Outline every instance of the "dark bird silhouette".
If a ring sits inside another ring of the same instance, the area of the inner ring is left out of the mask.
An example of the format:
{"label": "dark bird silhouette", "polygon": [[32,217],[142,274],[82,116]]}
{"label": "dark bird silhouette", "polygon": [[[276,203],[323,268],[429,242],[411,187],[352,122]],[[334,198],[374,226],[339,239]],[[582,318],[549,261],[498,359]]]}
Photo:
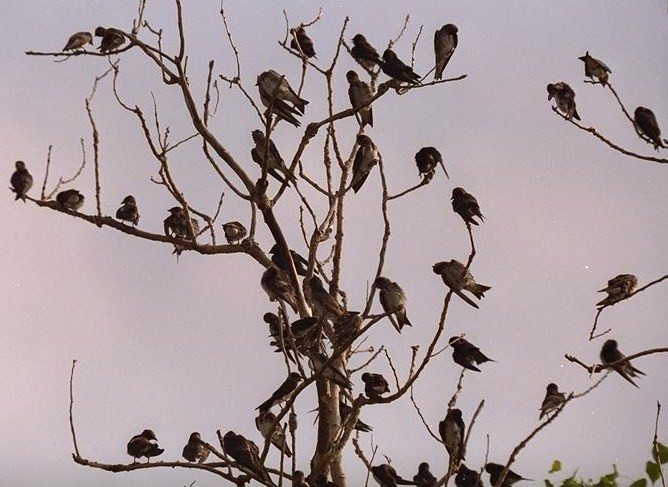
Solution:
{"label": "dark bird silhouette", "polygon": [[429,464],[427,462],[423,462],[419,464],[417,474],[413,478],[414,484],[418,487],[435,487],[437,482],[436,477],[431,473]]}
{"label": "dark bird silhouette", "polygon": [[292,487],[309,487],[309,485],[305,478],[305,475],[303,471],[299,470],[295,470],[292,480]]}
{"label": "dark bird silhouette", "polygon": [[[251,151],[252,160],[258,164],[262,168],[266,166],[267,172],[282,184],[287,180],[294,183],[296,181],[295,177],[286,166],[284,161],[281,157],[275,145],[271,139],[267,142],[265,135],[261,130],[256,129],[252,131],[252,136],[255,146]],[[265,151],[267,156],[265,159]]]}
{"label": "dark bird silhouette", "polygon": [[25,202],[27,193],[33,185],[33,178],[27,169],[24,161],[19,160],[15,162],[15,171],[12,175],[10,180],[11,188],[10,188],[15,194],[15,200],[20,199]]}
{"label": "dark bird silhouette", "polygon": [[290,372],[288,376],[282,384],[272,393],[271,397],[258,406],[255,410],[259,410],[261,414],[266,412],[273,406],[283,401],[289,400],[292,394],[302,380],[301,375],[297,372]]}
{"label": "dark bird silhouette", "polygon": [[[494,463],[487,463],[485,467],[486,472],[490,473],[490,481],[493,487],[495,486],[499,480],[502,473],[505,467],[506,466]],[[514,484],[519,481],[526,480],[532,480],[523,477],[509,469],[500,487],[508,487]]]}
{"label": "dark bird silhouette", "polygon": [[[341,420],[341,424],[344,425],[346,424],[350,415],[352,411],[352,407],[341,400],[339,403],[339,409]],[[365,432],[372,432],[373,428],[358,418],[353,428],[358,431]]]}
{"label": "dark bird silhouette", "polygon": [[353,110],[358,110],[357,114],[359,118],[362,127],[363,129],[366,125],[373,126],[373,117],[372,106],[369,104],[373,98],[373,92],[370,86],[365,82],[361,80],[356,72],[351,70],[346,73],[346,78],[349,84],[348,93]]}
{"label": "dark bird silhouette", "polygon": [[[604,344],[600,353],[600,358],[603,364],[609,364],[625,358],[625,356],[618,348],[617,340],[608,339]],[[612,369],[620,374],[625,379],[633,385],[638,388],[638,386],[631,378],[639,375],[646,375],[645,373],[637,369],[631,365],[630,360],[613,366]]]}
{"label": "dark bird silhouette", "polygon": [[312,39],[307,35],[305,30],[303,26],[298,27],[290,30],[293,37],[290,43],[290,47],[295,50],[304,54],[308,58],[316,58],[316,53],[314,49],[314,45]]}
{"label": "dark bird silhouette", "polygon": [[357,134],[357,141],[358,147],[353,164],[353,173],[351,185],[355,193],[359,191],[366,180],[372,169],[379,161],[380,155],[375,144],[373,142],[370,137],[364,134]]}
{"label": "dark bird silhouette", "polygon": [[429,181],[433,178],[437,164],[440,164],[443,169],[446,176],[449,180],[449,176],[444,164],[442,156],[436,148],[429,146],[425,147],[422,147],[415,155],[416,164],[420,175]]}
{"label": "dark bird silhouette", "polygon": [[290,329],[293,336],[295,345],[298,351],[305,353],[310,349],[318,345],[320,342],[322,335],[322,325],[320,319],[315,316],[311,316],[298,319],[290,324]]}
{"label": "dark bird silhouette", "polygon": [[263,315],[263,319],[269,326],[270,336],[273,340],[269,344],[276,347],[275,352],[285,352],[290,360],[294,362],[293,352],[286,346],[287,340],[286,332],[284,330],[282,336],[281,330],[282,324],[278,316],[270,312],[268,312]]}
{"label": "dark bird silhouette", "polygon": [[85,197],[75,189],[70,189],[58,193],[56,197],[56,201],[65,209],[75,211],[79,209],[83,206]]}
{"label": "dark bird silhouette", "polygon": [[455,479],[455,483],[456,487],[483,487],[483,483],[479,473],[477,471],[469,469],[464,463],[460,463]]}
{"label": "dark bird silhouette", "polygon": [[661,138],[661,132],[655,115],[651,109],[640,106],[634,110],[634,120],[636,128],[638,132],[648,137],[652,142],[656,151],[660,147],[665,148]]}
{"label": "dark bird silhouette", "polygon": [[261,286],[265,291],[269,297],[270,301],[275,301],[279,299],[290,305],[294,312],[298,313],[298,300],[296,292],[285,274],[276,267],[271,266],[264,271],[261,278]]}
{"label": "dark bird silhouette", "polygon": [[407,299],[403,290],[397,283],[392,281],[385,277],[380,276],[374,280],[374,286],[379,289],[379,298],[385,313],[389,313],[388,316],[392,324],[400,334],[404,326],[413,326],[407,317],[406,306]]}
{"label": "dark bird silhouette", "polygon": [[[271,258],[272,261],[277,267],[285,272],[289,272],[289,266],[285,257],[279,248],[278,244],[274,244],[270,250]],[[289,250],[290,254],[292,258],[297,274],[301,276],[306,276],[308,267],[308,261],[302,256],[294,250]]]}
{"label": "dark bird silhouette", "polygon": [[158,447],[157,440],[154,432],[149,429],[145,429],[139,434],[132,437],[127,445],[127,453],[133,457],[133,462],[136,463],[140,457],[147,457],[147,463],[149,462],[151,457],[158,456],[164,452],[164,450]]}
{"label": "dark bird silhouette", "polygon": [[575,94],[572,88],[566,82],[560,82],[556,83],[551,83],[547,85],[548,97],[548,101],[554,98],[558,108],[565,114],[568,119],[574,118],[577,120],[581,120],[579,114],[577,113],[575,101]]}
{"label": "dark bird silhouette", "polygon": [[100,52],[105,53],[116,50],[122,46],[126,41],[125,36],[120,30],[113,28],[96,27],[95,36],[102,38],[99,48]]}
{"label": "dark bird silhouette", "polygon": [[363,321],[359,312],[351,311],[352,312],[347,312],[338,317],[333,323],[335,343],[337,346],[350,341],[356,336],[361,328]]}
{"label": "dark bird silhouette", "polygon": [[578,58],[580,60],[584,62],[585,76],[604,85],[607,83],[609,75],[611,71],[607,65],[601,61],[589,55],[587,50],[585,55]]}
{"label": "dark bird silhouette", "polygon": [[168,210],[170,214],[163,222],[164,232],[166,236],[172,236],[176,238],[187,240],[193,240],[195,236],[199,233],[199,224],[197,220],[193,218],[189,218],[188,214],[184,208],[176,206],[171,208]]}
{"label": "dark bird silhouette", "polygon": [[198,432],[192,432],[187,443],[184,447],[182,453],[183,457],[190,462],[195,462],[202,463],[206,460],[210,453],[210,451]]}
{"label": "dark bird silhouette", "polygon": [[453,211],[460,215],[466,224],[480,225],[477,221],[473,217],[478,217],[481,222],[484,221],[484,217],[481,212],[477,199],[472,195],[459,186],[453,189],[451,198]]}
{"label": "dark bird silhouette", "polygon": [[370,399],[380,399],[384,393],[389,393],[390,391],[389,385],[386,379],[381,374],[364,372],[361,377],[361,378],[365,385],[365,394]]}
{"label": "dark bird silhouette", "polygon": [[439,422],[439,434],[445,446],[450,458],[449,467],[451,472],[456,470],[465,456],[464,444],[465,436],[465,425],[462,417],[462,413],[460,409],[453,408],[448,410],[444,419]]}
{"label": "dark bird silhouette", "polygon": [[69,37],[69,38],[62,50],[65,51],[71,50],[75,50],[83,47],[87,44],[92,43],[93,37],[90,32],[77,32]]}
{"label": "dark bird silhouette", "polygon": [[122,221],[126,221],[131,222],[133,226],[137,225],[140,217],[137,206],[136,199],[131,195],[127,195],[123,200],[121,204],[116,213],[116,218]]}
{"label": "dark bird silhouette", "polygon": [[350,390],[352,389],[352,384],[349,379],[348,376],[337,367],[332,364],[327,365],[329,358],[326,354],[313,347],[308,352],[309,364],[314,373],[318,373],[323,369],[322,376],[326,378],[343,389]]}
{"label": "dark bird silhouette", "polygon": [[247,230],[243,224],[237,221],[232,221],[226,223],[222,225],[224,232],[225,238],[229,244],[238,244],[245,238],[247,234]]}
{"label": "dark bird silhouette", "polygon": [[382,66],[383,62],[376,49],[371,46],[362,34],[357,34],[352,38],[353,46],[350,52],[354,59],[361,65],[368,70],[372,70],[377,65]]}
{"label": "dark bird silhouette", "polygon": [[270,442],[280,451],[284,453],[287,457],[291,457],[292,453],[286,440],[284,431],[278,422],[275,414],[270,411],[260,412],[259,414],[255,419],[255,423],[258,430],[265,439],[270,438]]}
{"label": "dark bird silhouette", "polygon": [[412,68],[404,63],[399,59],[394,51],[390,49],[386,49],[383,54],[383,63],[381,66],[382,71],[391,78],[414,85],[419,84],[420,76],[414,72]]}
{"label": "dark bird silhouette", "polygon": [[545,397],[541,405],[540,410],[539,421],[545,416],[559,408],[559,407],[565,400],[565,393],[559,392],[558,387],[555,383],[551,383],[547,385]]}
{"label": "dark bird silhouette", "polygon": [[478,347],[469,342],[462,337],[454,336],[449,339],[449,343],[453,350],[452,357],[455,363],[456,363],[467,369],[479,372],[481,371],[475,366],[485,362],[494,361],[483,354]]}
{"label": "dark bird silhouette", "polygon": [[233,458],[237,463],[248,470],[258,474],[264,481],[271,482],[270,477],[264,466],[260,460],[260,454],[258,446],[251,440],[246,439],[243,435],[237,435],[232,431],[228,431],[223,438],[223,448],[226,454]]}
{"label": "dark bird silhouette", "polygon": [[280,118],[290,123],[296,127],[300,127],[300,122],[296,119],[295,115],[303,115],[307,101],[299,97],[290,86],[285,77],[273,70],[268,70],[257,76],[257,84],[262,102],[265,107],[270,108],[273,113]]}
{"label": "dark bird silhouette", "polygon": [[404,479],[397,474],[395,469],[390,464],[383,464],[371,467],[371,472],[373,477],[381,487],[397,487],[397,485],[414,485],[414,483]]}
{"label": "dark bird silhouette", "polygon": [[635,289],[638,283],[636,275],[630,274],[620,274],[609,280],[606,287],[597,292],[606,292],[608,295],[595,306],[599,307],[603,307],[615,304],[616,303],[629,297],[629,296]]}
{"label": "dark bird silhouette", "polygon": [[474,278],[470,271],[461,263],[454,259],[448,262],[439,262],[433,265],[433,272],[437,274],[441,275],[443,282],[449,287],[463,300],[473,307],[478,308],[478,305],[461,291],[466,290],[472,293],[476,298],[481,299],[486,291],[490,290],[492,287],[476,283]]}
{"label": "dark bird silhouette", "polygon": [[446,24],[436,31],[434,37],[435,65],[435,72],[434,79],[438,80],[442,79],[442,74],[457,46],[458,40],[457,34],[458,30],[457,26],[453,24]]}
{"label": "dark bird silhouette", "polygon": [[321,279],[316,276],[312,276],[304,285],[305,294],[312,306],[315,315],[321,319],[334,319],[343,314],[345,310],[329,292],[324,287]]}

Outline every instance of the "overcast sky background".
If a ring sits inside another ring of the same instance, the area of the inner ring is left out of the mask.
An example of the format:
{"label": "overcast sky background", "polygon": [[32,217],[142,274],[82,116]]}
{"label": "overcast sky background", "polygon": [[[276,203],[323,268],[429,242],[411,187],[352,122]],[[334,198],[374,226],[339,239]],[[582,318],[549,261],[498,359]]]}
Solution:
{"label": "overcast sky background", "polygon": [[[439,260],[466,259],[470,248],[464,225],[449,205],[452,188],[460,185],[476,196],[487,221],[474,231],[478,253],[471,270],[479,282],[493,286],[477,311],[453,297],[444,338],[463,332],[499,363],[484,364],[482,374],[467,373],[458,403],[468,424],[480,399],[487,401],[471,433],[466,465],[481,467],[489,434],[489,460],[501,463],[535,426],[547,383],[554,381],[565,391],[581,391],[594,383],[585,370],[563,359],[566,352],[595,364],[604,339],[587,340],[605,281],[620,273],[635,273],[641,285],[667,273],[668,168],[623,156],[554,115],[547,100],[546,83],[565,81],[573,87],[582,121],[629,150],[652,156],[654,149],[638,138],[607,90],[584,82],[583,65],[577,58],[587,50],[612,68],[611,80],[631,112],[640,104],[651,109],[668,132],[668,18],[665,1],[525,2],[227,2],[227,15],[241,56],[243,84],[259,103],[254,77],[266,69],[276,69],[296,87],[301,64],[276,44],[285,36],[284,7],[292,25],[312,19],[322,4],[323,16],[310,30],[321,66],[329,66],[344,17],[350,16],[346,39],[361,31],[381,52],[410,12],[410,24],[395,52],[406,61],[420,25],[425,26],[416,51],[415,70],[423,75],[433,67],[433,32],[447,22],[459,25],[459,45],[444,76],[469,75],[463,81],[382,97],[374,107],[375,126],[367,131],[383,154],[390,192],[395,193],[419,181],[413,158],[420,146],[435,145],[444,155],[451,179],[438,172],[430,185],[389,205],[392,233],[384,274],[403,285],[413,326],[399,336],[386,320],[372,329],[364,346],[386,345],[404,378],[413,344],[424,344],[436,328],[446,287],[430,268]],[[74,413],[81,455],[91,460],[109,463],[131,462],[124,449],[129,438],[147,427],[154,429],[165,452],[161,459],[175,461],[192,430],[214,443],[216,429],[236,431],[260,443],[253,411],[286,376],[280,356],[270,351],[262,314],[275,308],[258,285],[262,269],[244,254],[212,256],[184,253],[178,264],[170,246],[137,239],[13,199],[7,189],[0,218],[8,232],[1,257],[4,329],[0,355],[0,388],[5,391],[0,416],[0,485],[72,486],[219,485],[218,477],[191,470],[160,469],[114,474],[75,465],[68,421],[68,380],[72,358],[77,358]],[[48,189],[60,176],[71,177],[81,159],[79,138],[84,137],[89,161],[92,156],[91,130],[83,107],[95,77],[108,67],[105,57],[77,57],[63,63],[23,55],[26,50],[58,51],[71,33],[104,25],[130,30],[136,3],[70,0],[17,2],[0,19],[4,62],[0,140],[7,183],[18,159],[25,160],[36,181],[30,195],[37,198],[43,179],[48,145],[54,144]],[[593,393],[570,404],[557,421],[537,436],[519,456],[512,470],[541,481],[555,458],[586,479],[610,472],[613,463],[628,483],[641,475],[650,454],[657,400],[668,407],[665,354],[638,358],[633,365],[647,373],[637,388],[612,375]],[[117,107],[108,78],[101,83],[93,105],[100,134],[103,212],[113,216],[125,194],[135,194],[140,207],[140,229],[159,233],[173,200],[149,179],[158,173],[134,118]],[[375,431],[360,438],[369,456],[372,441],[404,477],[412,478],[420,461],[430,461],[434,473],[443,474],[446,451],[425,432],[407,396],[389,406],[364,408],[361,416]],[[349,309],[362,309],[367,285],[373,279],[382,230],[380,177],[376,168],[358,195],[348,197],[342,286],[349,296]],[[666,284],[660,284],[602,313],[600,324],[627,354],[668,344]],[[215,73],[234,76],[235,66],[215,1],[184,2],[190,83],[201,107],[207,62],[216,59]],[[133,50],[122,55],[120,89],[125,101],[151,113],[151,90],[173,141],[192,134],[176,87],[162,85],[158,71]],[[192,206],[212,214],[222,191],[226,193],[218,225],[233,219],[249,224],[249,212],[211,171],[195,140],[172,154],[171,168]],[[250,132],[261,124],[239,92],[220,83],[221,101],[212,128],[228,151],[255,176]],[[435,358],[414,392],[432,430],[443,417],[460,373],[448,351]],[[309,72],[303,94],[309,103],[301,130],[281,122],[273,138],[287,161],[308,122],[326,117],[322,76]],[[311,454],[314,391],[307,390],[300,404],[298,467],[306,471]],[[162,0],[149,2],[146,17],[154,28],[164,28],[166,49],[175,52],[174,4]],[[293,249],[305,251],[298,228],[298,200],[287,194],[276,209]],[[342,52],[337,68],[334,102],[337,110],[349,107],[345,72],[357,64]],[[95,213],[92,164],[73,185],[87,196],[82,212]],[[317,177],[321,174],[323,129],[301,161]],[[347,447],[349,486],[362,485],[367,472]],[[339,142],[347,155],[354,144],[356,124],[349,118],[339,124]],[[256,241],[267,251],[273,244],[267,231],[260,229]],[[368,370],[389,375],[387,363],[379,358]],[[666,444],[668,419],[663,413],[658,436]],[[356,395],[363,387],[358,373],[353,379]],[[275,465],[279,456],[272,450],[267,463]]]}

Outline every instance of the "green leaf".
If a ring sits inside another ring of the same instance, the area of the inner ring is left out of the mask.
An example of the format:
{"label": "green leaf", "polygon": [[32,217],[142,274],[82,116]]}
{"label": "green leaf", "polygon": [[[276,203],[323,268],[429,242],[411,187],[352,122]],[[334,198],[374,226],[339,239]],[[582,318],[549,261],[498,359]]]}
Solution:
{"label": "green leaf", "polygon": [[560,461],[558,460],[554,460],[550,469],[548,473],[551,474],[557,472],[558,472],[562,469],[562,465]]}
{"label": "green leaf", "polygon": [[657,457],[657,453],[656,449],[652,446],[652,456],[655,461],[662,464],[668,463],[668,447],[657,441],[658,453],[658,460]]}
{"label": "green leaf", "polygon": [[660,477],[660,469],[658,464],[654,462],[648,461],[646,464],[646,470],[645,470],[653,485]]}
{"label": "green leaf", "polygon": [[635,481],[631,484],[630,483],[629,487],[646,487],[647,485],[647,480],[644,478],[642,478]]}
{"label": "green leaf", "polygon": [[545,487],[553,487],[553,485],[549,480],[545,479],[544,481],[545,485]]}

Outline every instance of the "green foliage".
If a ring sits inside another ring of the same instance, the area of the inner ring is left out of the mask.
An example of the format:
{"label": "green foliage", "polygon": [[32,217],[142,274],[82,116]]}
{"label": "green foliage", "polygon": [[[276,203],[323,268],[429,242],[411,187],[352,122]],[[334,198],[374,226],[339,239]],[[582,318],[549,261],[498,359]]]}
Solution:
{"label": "green foliage", "polygon": [[[659,462],[662,464],[668,463],[668,447],[657,441],[656,448],[652,448],[652,455],[655,462]],[[657,449],[658,451],[658,459],[657,456]]]}
{"label": "green foliage", "polygon": [[653,485],[660,477],[660,466],[656,463],[651,461],[647,461],[646,466],[645,472],[646,472]]}
{"label": "green foliage", "polygon": [[558,460],[554,460],[550,469],[548,473],[554,473],[559,471],[562,469],[562,465],[560,461]]}

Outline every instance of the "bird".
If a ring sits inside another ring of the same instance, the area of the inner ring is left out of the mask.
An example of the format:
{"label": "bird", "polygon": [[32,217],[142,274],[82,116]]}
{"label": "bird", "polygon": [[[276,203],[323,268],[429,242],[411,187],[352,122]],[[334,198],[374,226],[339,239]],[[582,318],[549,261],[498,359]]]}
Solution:
{"label": "bird", "polygon": [[327,365],[329,358],[326,354],[320,351],[315,347],[308,350],[309,364],[314,373],[318,373],[323,369],[322,376],[326,378],[343,389],[350,390],[352,389],[352,384],[346,374],[337,367],[332,364]]}
{"label": "bird", "polygon": [[261,287],[265,290],[271,301],[275,301],[278,299],[285,302],[290,305],[294,312],[298,313],[298,300],[296,292],[285,274],[276,267],[270,266],[263,272],[261,279]]}
{"label": "bird", "polygon": [[84,197],[78,190],[74,189],[69,189],[61,192],[56,195],[56,201],[65,209],[71,210],[75,211],[82,207],[84,201]]}
{"label": "bird", "polygon": [[347,343],[355,338],[361,328],[363,321],[359,312],[353,311],[349,311],[340,316],[333,322],[334,334],[334,341],[337,346]]}
{"label": "bird", "polygon": [[379,289],[379,298],[382,306],[396,330],[400,333],[404,326],[413,326],[407,317],[406,306],[407,299],[400,285],[383,276],[379,276],[375,280],[373,285]]}
{"label": "bird", "polygon": [[381,487],[397,487],[397,485],[412,485],[415,483],[404,479],[397,474],[395,469],[390,464],[381,464],[370,468],[372,475]]}
{"label": "bird", "polygon": [[455,483],[456,487],[483,487],[483,483],[479,473],[477,471],[469,469],[464,463],[460,463],[457,473],[455,477]]}
{"label": "bird", "polygon": [[415,155],[416,164],[420,175],[424,177],[425,180],[430,181],[435,173],[436,164],[440,164],[443,169],[446,176],[449,180],[449,176],[444,164],[441,153],[434,147],[428,146],[426,147],[422,147]]}
{"label": "bird", "polygon": [[295,470],[293,475],[292,482],[292,487],[309,487],[308,483],[305,479],[305,475],[303,471],[299,470]]}
{"label": "bird", "polygon": [[373,112],[370,103],[374,96],[371,87],[364,81],[360,79],[357,73],[353,70],[349,70],[346,74],[346,78],[349,84],[348,93],[352,108],[357,111],[362,128],[364,128],[366,125],[373,126]]}
{"label": "bird", "polygon": [[296,348],[300,351],[305,352],[319,343],[322,335],[322,328],[320,319],[314,315],[298,319],[290,324],[290,330],[293,336]]}
{"label": "bird", "polygon": [[78,32],[71,35],[62,50],[62,51],[75,50],[83,47],[87,44],[92,43],[93,37],[90,32]]}
{"label": "bird", "polygon": [[95,31],[95,37],[102,37],[99,49],[101,53],[104,53],[116,50],[126,42],[125,36],[119,29],[111,28],[97,27]]}
{"label": "bird", "polygon": [[288,376],[280,386],[272,393],[271,397],[258,406],[256,410],[260,410],[260,414],[267,412],[272,407],[280,402],[289,400],[292,394],[302,380],[300,373],[296,372],[290,372]]}
{"label": "bird", "polygon": [[478,217],[481,222],[484,221],[484,217],[481,212],[479,205],[476,198],[461,187],[457,187],[453,189],[451,199],[452,203],[452,207],[455,213],[459,214],[467,225],[472,224],[477,226],[480,223],[473,218]]}
{"label": "bird", "polygon": [[189,439],[182,452],[183,457],[190,462],[195,462],[202,463],[206,460],[210,453],[210,449],[208,448],[198,432],[194,432],[190,434]]}
{"label": "bird", "polygon": [[258,446],[251,440],[246,439],[243,435],[238,435],[233,431],[228,431],[223,437],[223,448],[226,454],[233,458],[238,464],[251,471],[261,476],[262,479],[268,482],[271,482],[269,475],[264,466],[260,460],[260,454]]}
{"label": "bird", "polygon": [[444,419],[439,422],[438,428],[440,437],[444,444],[450,458],[449,465],[450,472],[455,471],[465,456],[464,442],[465,438],[465,425],[462,416],[461,409],[453,408],[448,410]]}
{"label": "bird", "polygon": [[634,120],[636,128],[640,133],[648,137],[652,142],[657,151],[659,147],[666,148],[662,142],[660,129],[655,115],[651,109],[640,106],[634,110]]}
{"label": "bird", "polygon": [[276,347],[275,352],[284,352],[291,361],[295,361],[292,351],[286,346],[287,341],[287,337],[284,335],[285,331],[281,332],[282,323],[278,316],[270,312],[268,312],[263,315],[263,319],[269,326],[270,336],[273,340],[269,344]]}
{"label": "bird", "polygon": [[343,314],[346,310],[338,302],[324,287],[321,279],[316,276],[312,276],[304,285],[305,295],[310,302],[315,316],[324,319],[334,319]]}
{"label": "bird", "polygon": [[394,51],[390,49],[386,49],[383,54],[383,63],[381,66],[382,71],[387,75],[394,79],[414,85],[419,84],[420,76],[414,72],[412,68],[404,63],[399,59]]}
{"label": "bird", "polygon": [[[346,424],[349,417],[352,411],[352,407],[341,400],[339,403],[339,411],[342,425]],[[363,432],[372,432],[373,428],[358,418],[353,427],[353,429]]]}
{"label": "bird", "polygon": [[195,236],[199,233],[199,224],[197,220],[193,218],[189,218],[189,215],[183,207],[176,206],[171,208],[168,210],[170,214],[164,221],[163,219],[164,232],[166,236],[172,236],[179,239],[189,240],[193,240]]}
{"label": "bird", "polygon": [[462,337],[454,336],[449,339],[449,343],[453,350],[452,357],[455,363],[456,363],[467,369],[479,372],[481,371],[475,366],[485,362],[494,361],[483,354],[478,347],[469,342]]}
{"label": "bird", "polygon": [[300,25],[299,27],[291,29],[291,33],[293,37],[290,43],[290,47],[306,56],[308,58],[316,58],[316,53],[314,49],[314,45],[312,40],[306,33],[304,27]]}
{"label": "bird", "polygon": [[544,416],[557,409],[565,400],[565,393],[559,392],[558,387],[555,383],[551,383],[547,385],[545,397],[541,405],[540,410],[539,420],[541,420]]}
{"label": "bird", "polygon": [[609,280],[606,287],[597,292],[606,292],[607,296],[595,305],[600,308],[614,304],[629,297],[629,296],[636,288],[638,281],[636,276],[632,274],[620,274]]}
{"label": "bird", "polygon": [[365,394],[370,399],[382,399],[382,394],[390,392],[389,385],[386,379],[381,374],[366,372],[362,374],[361,378],[365,385]]}
{"label": "bird", "polygon": [[[289,265],[283,253],[282,253],[278,244],[274,244],[270,250],[271,258],[272,262],[280,269],[285,272],[289,272]],[[308,267],[308,261],[296,251],[290,249],[289,251],[293,261],[296,271],[299,276],[306,276]]]}
{"label": "bird", "polygon": [[456,25],[450,23],[443,26],[435,32],[434,37],[435,65],[435,72],[434,79],[438,80],[442,79],[442,74],[457,46],[458,42],[458,29]]}
{"label": "bird", "polygon": [[136,200],[133,195],[128,195],[122,200],[121,205],[118,209],[116,213],[116,218],[122,221],[126,221],[131,222],[133,226],[137,225],[140,217],[137,205]]}
{"label": "bird", "polygon": [[[505,467],[505,466],[499,464],[493,463],[487,463],[485,467],[486,472],[490,473],[490,482],[494,487],[500,479],[500,477]],[[508,487],[519,481],[524,480],[532,480],[523,477],[509,469],[500,487]]]}
{"label": "bird", "polygon": [[15,163],[15,170],[10,179],[11,189],[15,194],[15,201],[20,199],[25,202],[27,193],[33,185],[33,178],[27,169],[24,161],[18,159]]}
{"label": "bird", "polygon": [[256,85],[258,86],[261,99],[264,106],[271,109],[274,114],[280,118],[290,123],[296,127],[300,127],[300,122],[296,119],[295,115],[303,115],[307,101],[299,97],[290,86],[286,78],[273,70],[268,70],[258,75]]}
{"label": "bird", "polygon": [[370,137],[364,134],[358,134],[356,140],[358,147],[353,164],[353,173],[351,182],[351,186],[356,194],[359,191],[366,180],[373,167],[379,162],[380,156],[379,152]]}
{"label": "bird", "polygon": [[247,230],[242,223],[236,221],[226,222],[223,226],[224,234],[226,239],[229,244],[237,244],[245,238],[247,234]]}
{"label": "bird", "polygon": [[481,299],[486,291],[491,290],[490,286],[476,283],[474,278],[470,271],[461,263],[454,259],[448,262],[439,262],[433,265],[433,272],[437,274],[441,275],[443,282],[462,299],[470,305],[476,308],[480,307],[467,296],[461,290],[466,290],[472,293],[477,299]]}
{"label": "bird", "polygon": [[[603,364],[609,364],[625,358],[625,356],[618,348],[617,340],[609,339],[603,345],[600,354],[600,358]],[[626,380],[637,388],[639,387],[631,378],[639,375],[646,375],[645,373],[637,369],[631,365],[630,361],[626,361],[612,366],[612,369],[617,372]]]}
{"label": "bird", "polygon": [[291,457],[292,453],[288,445],[283,428],[278,424],[276,415],[270,411],[260,411],[259,415],[255,419],[255,423],[258,430],[265,439],[270,438],[270,442],[280,451],[284,453],[286,457]]}
{"label": "bird", "polygon": [[135,464],[140,457],[147,457],[147,463],[149,462],[151,457],[159,456],[165,450],[158,447],[156,435],[151,429],[145,429],[139,434],[132,437],[127,445],[127,453],[133,457],[133,461]]}
{"label": "bird", "polygon": [[382,66],[383,62],[375,48],[369,44],[364,35],[358,33],[352,38],[353,46],[350,51],[352,56],[361,66],[370,71],[377,65]]}
{"label": "bird", "polygon": [[414,484],[418,487],[435,487],[437,482],[436,477],[431,473],[429,464],[427,462],[423,462],[419,464],[417,474],[413,478]]}
{"label": "bird", "polygon": [[609,75],[611,72],[610,68],[603,62],[589,55],[589,51],[586,51],[585,55],[578,58],[580,60],[584,62],[585,76],[597,81],[603,85],[607,83]]}
{"label": "bird", "polygon": [[575,94],[572,88],[566,82],[559,82],[557,83],[551,83],[547,85],[548,97],[548,101],[554,98],[558,108],[565,114],[567,119],[571,119],[574,118],[581,121],[579,114],[577,113],[575,101]]}
{"label": "bird", "polygon": [[295,183],[295,177],[286,166],[284,161],[281,157],[274,143],[269,139],[268,144],[264,133],[257,129],[252,131],[252,136],[255,146],[251,151],[252,160],[258,164],[262,168],[266,167],[266,171],[282,184],[290,185],[285,180]]}

